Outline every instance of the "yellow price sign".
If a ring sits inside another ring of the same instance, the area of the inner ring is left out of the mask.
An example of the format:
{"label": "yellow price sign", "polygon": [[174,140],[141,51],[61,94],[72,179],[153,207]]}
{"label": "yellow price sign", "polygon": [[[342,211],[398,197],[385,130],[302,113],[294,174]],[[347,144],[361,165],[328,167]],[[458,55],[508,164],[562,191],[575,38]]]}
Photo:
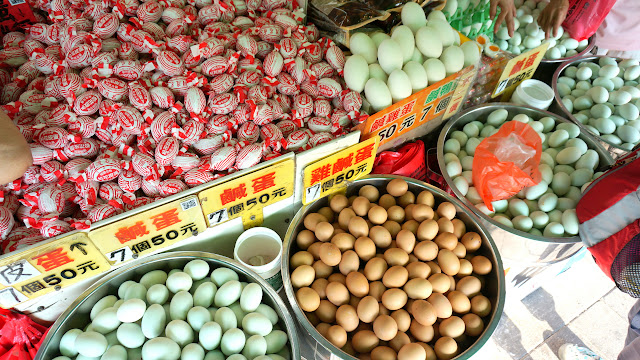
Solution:
{"label": "yellow price sign", "polygon": [[228,181],[203,191],[198,195],[209,227],[218,225],[238,217],[242,218],[245,229],[260,225],[263,221],[263,208],[292,196],[294,192],[294,160],[290,158]]}
{"label": "yellow price sign", "polygon": [[443,119],[446,120],[456,114],[462,107],[462,103],[465,99],[470,87],[472,85],[477,73],[477,68],[474,66],[461,75],[455,88],[452,96],[446,111],[443,116]]}
{"label": "yellow price sign", "polygon": [[522,54],[510,60],[506,65],[504,70],[492,95],[492,99],[502,95],[502,101],[507,101],[517,86],[523,81],[531,78],[535,72],[540,62],[543,58],[547,50],[549,43],[547,41],[538,47]]}
{"label": "yellow price sign", "polygon": [[200,205],[196,196],[192,195],[157,207],[96,229],[89,232],[89,237],[112,265],[120,265],[197,235],[205,230],[206,226]]}
{"label": "yellow price sign", "polygon": [[82,280],[90,278],[108,271],[111,267],[104,257],[89,239],[85,233],[76,233],[4,258],[0,264],[0,307],[8,309],[29,300],[34,299],[69,286]]}
{"label": "yellow price sign", "polygon": [[378,147],[380,142],[378,137],[373,137],[363,142],[353,145],[326,158],[309,165],[304,169],[303,178],[304,183],[303,204],[308,204],[318,199],[340,190],[347,186],[347,182],[355,180],[370,173],[372,169]]}

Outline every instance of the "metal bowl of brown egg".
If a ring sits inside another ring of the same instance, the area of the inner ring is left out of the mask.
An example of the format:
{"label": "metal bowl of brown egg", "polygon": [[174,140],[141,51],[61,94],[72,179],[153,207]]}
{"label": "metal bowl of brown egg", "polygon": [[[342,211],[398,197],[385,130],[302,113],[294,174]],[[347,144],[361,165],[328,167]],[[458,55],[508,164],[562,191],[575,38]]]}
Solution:
{"label": "metal bowl of brown egg", "polygon": [[478,218],[457,200],[443,191],[421,181],[397,176],[375,175],[351,182],[345,192],[320,199],[302,208],[289,226],[284,242],[282,273],[286,294],[297,319],[302,340],[301,354],[305,359],[440,360],[471,358],[490,338],[502,315],[505,298],[505,283],[503,267],[497,248]]}

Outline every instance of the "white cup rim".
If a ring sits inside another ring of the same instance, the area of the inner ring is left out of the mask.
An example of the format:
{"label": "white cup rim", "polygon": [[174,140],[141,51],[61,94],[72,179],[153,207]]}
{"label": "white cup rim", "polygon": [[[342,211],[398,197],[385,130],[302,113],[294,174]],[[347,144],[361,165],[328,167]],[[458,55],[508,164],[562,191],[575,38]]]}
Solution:
{"label": "white cup rim", "polygon": [[[282,241],[279,235],[274,230],[264,227],[254,227],[243,232],[238,238],[234,247],[234,258],[239,262],[250,269],[258,273],[262,273],[270,271],[276,268],[280,268],[280,263],[282,255]],[[238,254],[238,251],[244,241],[248,238],[258,234],[266,235],[277,241],[278,239],[279,247],[278,255],[270,262],[264,265],[256,266],[244,262]]]}

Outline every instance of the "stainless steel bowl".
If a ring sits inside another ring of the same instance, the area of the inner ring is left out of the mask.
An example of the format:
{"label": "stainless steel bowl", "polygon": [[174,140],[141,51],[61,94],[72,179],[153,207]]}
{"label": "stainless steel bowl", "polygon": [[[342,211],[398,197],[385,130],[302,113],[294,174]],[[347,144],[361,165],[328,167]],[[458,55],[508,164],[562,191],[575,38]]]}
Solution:
{"label": "stainless steel bowl", "polygon": [[[530,107],[507,103],[493,103],[478,106],[468,109],[458,115],[445,124],[438,140],[437,149],[438,164],[444,178],[457,197],[479,217],[484,225],[489,231],[500,252],[501,256],[505,262],[511,262],[527,266],[548,264],[567,259],[579,251],[582,246],[578,236],[562,238],[551,238],[535,235],[508,227],[496,221],[476,208],[456,187],[445,169],[443,144],[451,132],[460,129],[469,122],[480,119],[484,120],[493,111],[499,109],[507,109],[511,118],[517,114],[525,114],[536,120],[545,117],[551,117],[560,122],[570,122],[556,114]],[[581,129],[580,139],[584,140],[590,149],[597,151],[600,156],[600,167],[611,165],[613,161],[611,157],[586,130]]]}
{"label": "stainless steel bowl", "polygon": [[[502,314],[505,300],[505,283],[503,265],[497,249],[490,236],[477,217],[458,201],[444,191],[418,180],[397,176],[376,175],[362,178],[353,182],[347,189],[347,196],[357,194],[361,186],[372,185],[379,188],[384,187],[387,182],[396,178],[403,178],[409,185],[409,190],[417,194],[425,189],[432,192],[437,202],[447,201],[456,205],[457,213],[456,217],[465,222],[468,230],[477,232],[483,239],[482,247],[477,253],[485,256],[491,260],[493,265],[492,271],[487,277],[495,281],[486,281],[485,294],[492,302],[492,312],[483,332],[466,350],[453,359],[462,360],[470,359],[489,339],[497,326]],[[304,229],[303,220],[306,215],[328,205],[328,198],[326,197],[300,209],[287,231],[284,241],[284,251],[282,263],[282,269],[283,281],[287,297],[300,326],[300,334],[307,346],[302,351],[302,355],[308,360],[326,360],[343,359],[354,360],[357,359],[333,345],[319,333],[307,318],[304,312],[297,303],[290,276],[289,261],[291,256],[299,250],[295,240],[299,231]]]}
{"label": "stainless steel bowl", "polygon": [[564,116],[575,123],[594,137],[599,142],[601,146],[609,152],[614,159],[617,159],[629,153],[629,151],[607,141],[589,131],[583,124],[578,121],[568,109],[564,106],[557,88],[557,81],[567,67],[576,65],[583,62],[592,62],[606,56],[588,56],[574,59],[566,62],[559,66],[555,72],[552,79],[552,86],[555,96],[555,100],[552,106],[552,110],[559,110],[558,113],[564,114]]}
{"label": "stainless steel bowl", "polygon": [[225,267],[236,271],[242,281],[258,283],[262,288],[264,295],[262,301],[270,306],[278,313],[280,320],[279,324],[289,337],[288,345],[292,359],[296,360],[300,359],[300,351],[298,343],[298,335],[295,324],[284,303],[272,287],[262,278],[232,259],[210,253],[200,252],[183,251],[158,254],[135,261],[110,273],[89,288],[74,301],[52,326],[44,340],[40,349],[36,355],[34,360],[49,360],[59,356],[59,343],[62,336],[69,330],[75,328],[83,329],[90,322],[89,314],[94,304],[103,297],[108,295],[117,294],[118,286],[128,280],[139,280],[142,275],[153,270],[169,270],[184,267],[190,260],[199,259],[206,261],[213,268]]}

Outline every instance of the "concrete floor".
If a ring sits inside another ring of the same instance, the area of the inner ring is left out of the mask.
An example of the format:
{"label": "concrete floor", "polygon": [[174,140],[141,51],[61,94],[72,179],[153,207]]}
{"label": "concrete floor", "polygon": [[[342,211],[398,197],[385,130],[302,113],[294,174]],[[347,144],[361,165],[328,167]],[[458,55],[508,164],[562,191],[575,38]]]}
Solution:
{"label": "concrete floor", "polygon": [[493,360],[557,360],[557,350],[563,343],[574,343],[589,347],[605,360],[615,360],[623,347],[628,328],[627,313],[636,300],[618,290],[613,283],[595,264],[591,256],[587,254],[572,265],[569,269],[547,281],[539,288],[521,300],[514,295],[510,296],[508,288],[504,314],[492,338],[473,358]]}

